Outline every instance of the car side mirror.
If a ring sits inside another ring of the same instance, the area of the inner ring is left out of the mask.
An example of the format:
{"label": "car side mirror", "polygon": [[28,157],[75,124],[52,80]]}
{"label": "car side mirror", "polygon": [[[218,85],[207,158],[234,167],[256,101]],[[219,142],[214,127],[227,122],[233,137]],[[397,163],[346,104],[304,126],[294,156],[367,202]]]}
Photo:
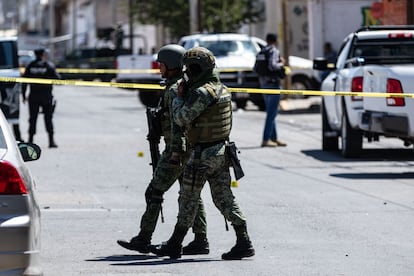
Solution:
{"label": "car side mirror", "polygon": [[313,69],[323,71],[328,70],[328,63],[327,59],[322,57],[318,57],[313,60]]}
{"label": "car side mirror", "polygon": [[18,144],[18,147],[22,156],[22,157],[25,162],[28,161],[32,161],[37,160],[40,158],[41,152],[41,148],[37,145],[32,143],[22,142]]}

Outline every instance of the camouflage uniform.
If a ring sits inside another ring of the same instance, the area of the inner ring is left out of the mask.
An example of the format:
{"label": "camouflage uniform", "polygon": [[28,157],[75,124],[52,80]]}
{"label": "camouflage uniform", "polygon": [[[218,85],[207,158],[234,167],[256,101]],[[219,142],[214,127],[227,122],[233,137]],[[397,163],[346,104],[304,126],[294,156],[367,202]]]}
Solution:
{"label": "camouflage uniform", "polygon": [[[161,155],[152,179],[148,187],[146,194],[146,198],[151,197],[148,193],[152,193],[152,202],[149,203],[141,219],[141,233],[145,233],[146,235],[150,235],[154,232],[161,208],[162,196],[174,184],[177,179],[181,182],[180,177],[183,171],[183,167],[182,163],[178,164],[169,163],[172,152],[176,152],[181,153],[183,162],[187,159],[185,148],[185,138],[181,128],[171,120],[171,114],[170,109],[173,98],[177,95],[177,82],[179,78],[175,79],[167,80],[167,85],[163,100],[162,108],[164,112],[162,118],[162,127],[165,144],[165,148]],[[197,204],[197,213],[193,228],[193,233],[202,233],[206,234],[206,215],[202,200],[198,197]]]}
{"label": "camouflage uniform", "polygon": [[[209,181],[212,196],[214,203],[227,220],[234,225],[242,225],[247,222],[234,198],[230,187],[231,179],[229,168],[229,161],[225,153],[225,144],[226,138],[218,142],[209,144],[208,142],[201,146],[191,145],[189,160],[185,166],[182,184],[180,207],[178,217],[177,226],[188,228],[190,227],[195,217],[197,208],[197,200],[206,181]],[[199,87],[189,87],[190,94],[185,101],[177,97],[173,103],[173,111],[175,122],[184,127],[191,127],[192,122],[213,103],[214,99],[204,85]],[[209,88],[213,88],[216,92],[219,90],[221,85],[216,73],[204,80],[209,84]],[[227,97],[229,106],[231,106],[231,95],[225,88],[222,93],[222,97]]]}
{"label": "camouflage uniform", "polygon": [[[181,183],[184,162],[189,158],[186,149],[186,140],[183,132],[183,128],[177,125],[172,119],[171,107],[173,99],[177,96],[178,81],[182,76],[182,55],[185,50],[183,47],[175,44],[170,44],[161,48],[158,54],[158,61],[163,64],[162,73],[166,78],[166,87],[160,104],[162,136],[164,136],[165,148],[161,155],[154,172],[153,177],[146,190],[145,195],[145,199],[147,204],[146,209],[141,219],[139,234],[131,239],[130,241],[118,240],[118,244],[128,249],[138,251],[142,253],[148,253],[151,242],[152,235],[155,229],[158,218],[161,211],[161,205],[163,201],[163,195],[177,180]],[[195,233],[195,240],[187,246],[187,254],[206,254],[209,252],[208,243],[206,235],[206,216],[204,207],[200,196],[197,200],[196,217],[194,220],[193,232]]]}
{"label": "camouflage uniform", "polygon": [[175,98],[172,105],[174,121],[180,126],[186,128],[186,136],[190,149],[190,156],[184,168],[178,217],[173,234],[168,241],[151,251],[159,256],[169,256],[173,258],[181,258],[181,244],[189,228],[195,219],[197,210],[197,201],[204,185],[208,181],[210,185],[211,194],[215,205],[227,220],[231,222],[235,230],[237,238],[236,244],[229,252],[222,255],[223,260],[232,260],[253,256],[255,253],[247,232],[246,220],[235,199],[230,187],[231,179],[229,167],[230,163],[225,151],[226,143],[229,139],[232,121],[231,102],[231,95],[225,86],[221,84],[217,72],[213,69],[215,65],[214,57],[210,51],[200,46],[187,51],[184,55],[183,61],[186,66],[186,72],[189,79],[187,84],[188,88],[184,96]]}

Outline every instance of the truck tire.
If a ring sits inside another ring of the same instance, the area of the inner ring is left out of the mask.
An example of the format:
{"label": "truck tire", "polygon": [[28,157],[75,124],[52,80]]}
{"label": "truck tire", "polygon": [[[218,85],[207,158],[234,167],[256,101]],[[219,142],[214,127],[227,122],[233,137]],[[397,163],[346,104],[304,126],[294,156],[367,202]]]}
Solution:
{"label": "truck tire", "polygon": [[363,137],[361,130],[352,128],[350,124],[347,115],[345,107],[342,118],[341,141],[341,152],[344,157],[347,158],[359,157],[361,153],[362,149]]}
{"label": "truck tire", "polygon": [[159,103],[160,98],[162,94],[162,91],[160,90],[147,90],[143,89],[138,91],[138,97],[140,101],[144,106],[149,107],[157,107]]}
{"label": "truck tire", "polygon": [[[311,82],[306,76],[300,75],[296,75],[298,76],[292,76],[291,85],[291,89],[294,90],[309,90],[313,89]],[[301,95],[297,94],[299,95],[289,95],[289,98],[300,99],[304,98],[308,98],[309,97],[305,95]]]}
{"label": "truck tire", "polygon": [[326,111],[323,99],[322,100],[321,107],[322,127],[322,150],[325,151],[337,151],[339,150],[338,141],[339,135],[333,131],[331,127],[329,125]]}
{"label": "truck tire", "polygon": [[235,99],[236,106],[239,110],[239,108],[241,109],[245,109],[247,105],[247,99],[237,99],[236,101]]}
{"label": "truck tire", "polygon": [[250,101],[251,101],[258,107],[260,111],[265,111],[265,103],[263,97],[263,95],[259,93],[250,93],[249,96]]}

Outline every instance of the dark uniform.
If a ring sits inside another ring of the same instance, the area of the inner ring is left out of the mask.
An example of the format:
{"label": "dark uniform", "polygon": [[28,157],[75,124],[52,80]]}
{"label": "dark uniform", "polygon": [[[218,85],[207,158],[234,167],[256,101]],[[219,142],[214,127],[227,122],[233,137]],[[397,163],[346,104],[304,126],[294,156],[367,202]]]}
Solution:
{"label": "dark uniform", "polygon": [[197,201],[204,185],[208,181],[210,185],[211,194],[215,205],[227,220],[231,222],[235,230],[237,238],[237,243],[230,251],[222,255],[222,259],[229,260],[239,259],[253,256],[255,253],[247,232],[246,220],[235,199],[230,187],[231,179],[229,168],[229,160],[225,152],[226,143],[229,139],[232,123],[232,113],[231,96],[227,88],[221,84],[217,73],[214,69],[215,61],[213,54],[205,48],[197,47],[186,51],[183,60],[188,78],[188,88],[185,94],[174,99],[173,104],[173,111],[174,121],[180,126],[186,128],[186,136],[190,149],[190,157],[185,166],[183,176],[178,218],[173,234],[167,242],[153,249],[153,253],[159,256],[168,256],[175,258],[181,258],[181,244],[196,215],[197,207]]}
{"label": "dark uniform", "polygon": [[[29,104],[29,142],[33,142],[33,138],[36,133],[36,125],[39,112],[41,107],[44,114],[45,125],[49,136],[49,148],[55,148],[57,146],[54,140],[54,129],[52,120],[53,114],[53,99],[52,90],[53,86],[50,84],[30,84],[30,93],[28,98]],[[57,73],[53,64],[45,60],[47,54],[44,48],[35,50],[36,60],[32,61],[26,68],[23,77],[28,78],[56,79],[60,79],[60,75]],[[27,84],[23,83],[22,87],[23,101],[26,102],[26,92]]]}
{"label": "dark uniform", "polygon": [[[145,195],[147,204],[146,209],[141,219],[140,230],[137,236],[133,237],[130,241],[118,240],[118,244],[125,248],[143,253],[148,253],[151,240],[161,209],[161,205],[163,201],[163,194],[170,189],[173,184],[178,180],[180,181],[183,170],[183,164],[187,158],[185,137],[182,128],[172,121],[171,107],[173,99],[177,96],[178,82],[182,76],[182,56],[185,50],[182,46],[174,44],[163,46],[159,51],[157,60],[162,64],[161,72],[166,79],[166,88],[160,104],[162,133],[164,137],[165,144],[165,148],[161,155],[152,179],[146,191]],[[209,253],[209,246],[206,233],[206,216],[203,203],[200,197],[196,200],[197,210],[197,215],[194,221],[193,230],[196,238],[189,245],[185,247],[183,253],[188,255]]]}

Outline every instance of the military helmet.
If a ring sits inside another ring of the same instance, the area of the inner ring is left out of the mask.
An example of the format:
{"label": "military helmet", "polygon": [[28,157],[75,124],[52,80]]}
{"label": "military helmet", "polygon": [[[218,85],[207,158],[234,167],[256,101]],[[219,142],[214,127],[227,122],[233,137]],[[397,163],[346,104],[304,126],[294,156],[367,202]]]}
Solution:
{"label": "military helmet", "polygon": [[183,64],[182,63],[182,59],[183,55],[185,52],[185,48],[177,44],[169,44],[160,48],[159,53],[158,51],[157,61],[166,65],[168,69],[182,68]]}
{"label": "military helmet", "polygon": [[201,68],[200,69],[202,72],[210,70],[214,68],[215,66],[215,58],[212,52],[209,50],[203,47],[195,47],[186,51],[183,57],[183,62],[186,67],[189,68],[193,65],[197,65]]}

